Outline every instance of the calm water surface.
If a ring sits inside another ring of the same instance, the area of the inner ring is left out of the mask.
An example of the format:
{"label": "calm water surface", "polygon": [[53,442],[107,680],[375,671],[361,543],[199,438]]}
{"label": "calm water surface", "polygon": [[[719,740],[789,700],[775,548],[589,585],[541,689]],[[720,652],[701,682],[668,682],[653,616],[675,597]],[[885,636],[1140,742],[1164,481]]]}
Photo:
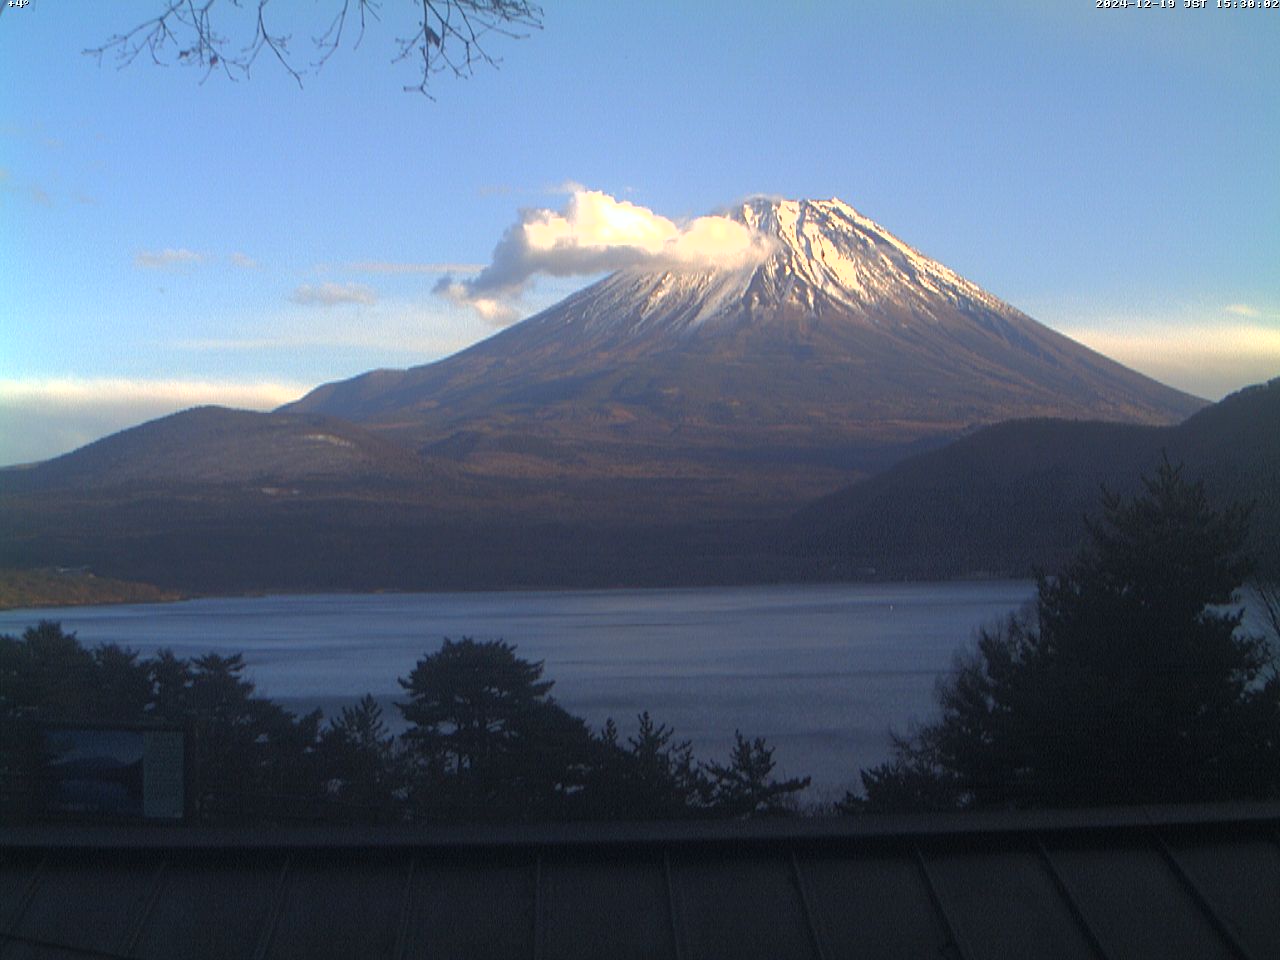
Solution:
{"label": "calm water surface", "polygon": [[614,716],[624,735],[634,731],[636,713],[646,709],[692,743],[700,759],[725,758],[735,731],[768,737],[783,773],[813,775],[813,799],[834,799],[857,782],[857,771],[888,756],[888,732],[931,717],[934,681],[970,643],[974,629],[1019,607],[1035,594],[1030,581],[802,586],[597,591],[285,596],[196,600],[177,603],[1,612],[0,633],[17,633],[40,618],[58,620],[87,646],[113,642],[149,653],[166,646],[181,656],[243,652],[259,692],[297,710],[321,706],[328,714],[368,691],[385,701],[389,721],[399,718],[391,704],[401,692],[396,681],[445,638],[506,639],[524,659],[542,660],[559,702],[594,725]]}

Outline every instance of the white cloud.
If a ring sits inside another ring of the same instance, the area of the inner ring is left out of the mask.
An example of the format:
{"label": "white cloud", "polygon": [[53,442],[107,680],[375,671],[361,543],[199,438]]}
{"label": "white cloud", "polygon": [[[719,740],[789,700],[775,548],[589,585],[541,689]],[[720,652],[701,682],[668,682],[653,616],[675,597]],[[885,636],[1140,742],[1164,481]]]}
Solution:
{"label": "white cloud", "polygon": [[457,263],[422,263],[371,261],[360,261],[347,264],[346,269],[356,272],[387,274],[421,274],[466,273],[478,272],[483,269],[484,264]]}
{"label": "white cloud", "polygon": [[[134,263],[138,268],[158,270],[170,269],[223,259],[232,266],[243,269],[255,269],[259,267],[259,263],[243,252],[235,251],[222,258],[218,256],[193,251],[186,248],[167,248],[159,251],[142,251],[135,254]],[[83,203],[97,203],[94,198],[76,198]]]}
{"label": "white cloud", "polygon": [[447,275],[434,287],[437,293],[458,303],[467,303],[492,322],[506,322],[517,314],[510,302],[519,298],[535,275],[584,276],[640,265],[671,269],[737,268],[760,262],[773,250],[770,239],[727,217],[705,216],[680,224],[647,208],[568,182],[561,188],[571,196],[564,210],[534,209],[521,211],[519,221],[507,230],[493,252],[491,263],[470,280],[458,281]]}
{"label": "white cloud", "polygon": [[167,248],[160,251],[141,251],[136,254],[134,260],[135,266],[145,269],[166,269],[198,263],[205,259],[204,255],[185,248]]}
{"label": "white cloud", "polygon": [[1260,317],[1260,311],[1256,308],[1246,304],[1240,303],[1236,303],[1224,306],[1224,312],[1237,316],[1252,318]]}
{"label": "white cloud", "polygon": [[1168,384],[1214,401],[1246,385],[1265,381],[1280,375],[1280,328],[1254,323],[1177,323],[1126,319],[1073,328],[1060,326],[1062,332],[1111,358]]}
{"label": "white cloud", "polygon": [[371,305],[376,303],[378,298],[375,291],[364,285],[353,283],[341,284],[326,282],[318,285],[305,284],[298,287],[289,298],[294,302],[303,305],[317,305],[326,307],[344,304],[358,304]]}
{"label": "white cloud", "polygon": [[478,316],[488,323],[495,326],[506,326],[519,318],[519,311],[510,303],[491,297],[478,296],[464,283],[447,279],[437,284],[433,291],[460,306],[467,306],[474,310]]}
{"label": "white cloud", "polygon": [[37,401],[70,407],[94,403],[139,402],[181,403],[190,406],[208,403],[216,403],[262,409],[277,406],[297,397],[308,388],[294,383],[256,381],[252,382],[207,380],[104,378],[0,378],[0,404]]}
{"label": "white cloud", "polygon": [[361,309],[357,318],[348,310],[307,311],[283,307],[269,313],[226,318],[215,337],[179,337],[165,343],[165,347],[191,353],[218,354],[281,353],[292,366],[305,353],[318,378],[332,377],[332,350],[340,350],[346,359],[367,352],[369,366],[383,365],[395,358],[406,366],[443,358],[493,333],[492,326],[481,319],[474,310],[460,308],[431,297],[424,301],[387,299]]}
{"label": "white cloud", "polygon": [[245,382],[202,380],[140,380],[116,378],[29,378],[25,379],[0,379],[0,464],[30,462],[60,455],[101,437],[189,407],[210,404],[261,410],[271,409],[302,396],[310,386],[284,382]]}

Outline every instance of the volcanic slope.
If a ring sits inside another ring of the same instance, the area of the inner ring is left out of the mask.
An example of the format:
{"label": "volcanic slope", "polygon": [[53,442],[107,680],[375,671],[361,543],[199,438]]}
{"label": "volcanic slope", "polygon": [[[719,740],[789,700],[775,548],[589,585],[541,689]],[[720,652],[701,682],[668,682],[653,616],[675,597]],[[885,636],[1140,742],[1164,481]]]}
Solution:
{"label": "volcanic slope", "polygon": [[769,255],[761,262],[729,270],[630,269],[617,272],[550,308],[442,361],[401,371],[382,370],[323,386],[283,410],[322,413],[349,419],[435,459],[450,459],[472,476],[521,482],[525,490],[554,485],[563,506],[580,516],[596,507],[616,509],[617,492],[661,516],[771,515],[985,424],[1013,418],[1054,417],[1164,424],[1180,421],[1204,403],[1131,371],[1040,324],[915,250],[840,200],[797,201],[755,197],[728,213],[765,236]]}
{"label": "volcanic slope", "polygon": [[246,488],[284,482],[324,482],[342,487],[358,486],[368,481],[422,483],[427,475],[421,460],[409,450],[348,422],[321,415],[266,414],[205,405],[169,415],[100,439],[63,456],[28,466],[0,470],[0,491],[31,491],[87,488],[98,491],[153,489],[220,485]]}

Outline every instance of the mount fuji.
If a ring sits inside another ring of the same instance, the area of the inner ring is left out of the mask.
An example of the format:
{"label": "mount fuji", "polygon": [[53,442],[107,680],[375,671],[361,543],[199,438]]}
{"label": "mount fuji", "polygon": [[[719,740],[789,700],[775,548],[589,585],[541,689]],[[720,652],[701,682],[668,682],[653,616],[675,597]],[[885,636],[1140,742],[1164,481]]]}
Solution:
{"label": "mount fuji", "polygon": [[1179,422],[1204,402],[1153,381],[1049,329],[919,252],[840,200],[798,201],[759,197],[726,212],[764,238],[765,259],[727,269],[631,268],[618,271],[549,309],[447,359],[402,371],[381,370],[318,388],[282,411],[325,414],[351,421],[477,478],[554,482],[579,511],[603,482],[629,480],[628,491],[660,515],[707,515],[727,510],[778,511],[990,423],[1016,418],[1052,417],[1160,424]]}

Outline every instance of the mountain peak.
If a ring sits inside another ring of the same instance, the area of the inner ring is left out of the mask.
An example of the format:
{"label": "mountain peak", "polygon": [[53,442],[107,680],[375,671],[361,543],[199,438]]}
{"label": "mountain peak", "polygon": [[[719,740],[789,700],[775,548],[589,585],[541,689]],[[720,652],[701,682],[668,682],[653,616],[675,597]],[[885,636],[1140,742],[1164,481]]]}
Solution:
{"label": "mountain peak", "polygon": [[757,218],[772,215],[776,217],[780,211],[786,216],[794,216],[804,211],[840,212],[858,217],[862,216],[850,205],[836,196],[825,200],[807,198],[793,199],[767,194],[756,194],[745,198],[726,215],[733,216],[740,211],[743,216],[737,217],[750,224],[752,213]]}
{"label": "mountain peak", "polygon": [[586,329],[639,332],[652,328],[650,320],[659,317],[670,332],[708,330],[750,322],[767,322],[779,312],[817,317],[841,315],[858,323],[878,324],[889,314],[927,323],[953,323],[957,315],[994,312],[1011,317],[1020,313],[940,263],[919,252],[839,198],[816,200],[757,195],[745,199],[719,214],[744,225],[759,236],[759,256],[714,267],[638,266],[620,271],[569,300],[592,304],[580,317]]}
{"label": "mountain peak", "polygon": [[919,252],[839,198],[816,200],[757,196],[746,199],[728,215],[770,238],[776,245],[774,254],[758,268],[765,289],[786,285],[785,296],[816,309],[823,298],[857,309],[891,306],[908,307],[927,316],[935,312],[930,306],[939,299],[951,307],[1009,308],[996,298],[941,264]]}

